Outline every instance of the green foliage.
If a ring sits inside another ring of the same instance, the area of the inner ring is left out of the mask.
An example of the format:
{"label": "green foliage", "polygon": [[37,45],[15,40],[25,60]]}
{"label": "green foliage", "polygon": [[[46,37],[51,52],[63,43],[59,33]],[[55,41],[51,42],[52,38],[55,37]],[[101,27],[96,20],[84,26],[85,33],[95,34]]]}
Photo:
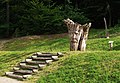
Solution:
{"label": "green foliage", "polygon": [[84,24],[90,21],[86,16],[85,18],[83,11],[82,13],[80,9],[74,9],[72,6],[66,5],[64,15],[65,13],[65,18],[69,18],[76,22],[81,23],[79,24]]}
{"label": "green foliage", "polygon": [[44,3],[40,2],[42,3],[38,2],[34,2],[30,1],[32,2],[28,4],[26,3],[27,6],[29,6],[29,8],[23,11],[28,14],[24,15],[22,15],[22,17],[20,21],[21,25],[22,24],[21,26],[23,33],[27,35],[34,34],[39,34],[54,33],[58,33],[63,31],[64,29],[60,26],[62,26],[62,21],[64,18],[62,15],[62,13],[57,7],[53,8],[52,6],[48,7],[50,6],[45,6]]}
{"label": "green foliage", "polygon": [[[28,35],[32,35],[49,34],[60,33],[67,32],[67,29],[65,25],[64,24],[63,20],[67,18],[70,18],[76,21],[77,22],[84,23],[88,21],[88,20],[83,14],[77,10],[73,10],[75,9],[71,6],[66,6],[66,9],[64,9],[64,6],[58,5],[57,5],[51,0],[33,0],[31,1],[27,0],[21,1],[17,0],[19,1],[11,1],[9,2],[10,6],[10,20],[9,35],[15,37],[23,36]],[[0,18],[2,22],[2,19],[4,19],[4,24],[6,20],[5,16],[6,14],[6,10],[2,9],[0,10],[1,14],[4,13],[4,17],[2,14]],[[7,29],[9,28],[5,28],[5,31],[9,30]],[[1,4],[6,6],[6,3],[3,4]],[[4,37],[4,34],[3,35]]]}
{"label": "green foliage", "polygon": [[[9,2],[9,12],[6,8],[8,5],[6,1],[7,0],[0,0],[0,25],[8,24],[9,22],[10,26],[5,28],[4,29],[3,31],[1,27],[0,30],[0,34],[3,38],[4,37],[9,34],[9,37],[17,37],[26,35],[30,35],[49,34],[60,33],[67,32],[67,29],[63,22],[63,20],[69,18],[76,22],[83,24],[87,22],[92,22],[92,27],[97,28],[104,28],[104,23],[103,18],[106,17],[107,22],[108,26],[113,25],[113,26],[119,23],[119,13],[120,11],[118,10],[119,8],[119,4],[120,2],[117,0],[111,1],[113,0],[8,0]],[[10,17],[9,19],[10,22],[7,21],[8,18],[6,17]],[[8,15],[7,16],[7,11],[10,14]]]}
{"label": "green foliage", "polygon": [[22,11],[26,14],[24,14],[19,18],[21,18],[19,22],[21,26],[21,30],[20,30],[23,35],[27,35],[36,34],[36,35],[43,34],[48,34],[59,33],[66,32],[67,30],[66,26],[65,28],[63,22],[64,18],[69,18],[69,17],[73,19],[77,19],[76,21],[87,22],[88,19],[84,17],[82,13],[77,12],[73,10],[73,8],[68,9],[70,10],[66,10],[62,11],[62,7],[61,6],[57,6],[53,5],[55,4],[49,5],[44,4],[46,3],[40,2],[37,0],[33,1],[28,1],[24,3],[27,8]]}

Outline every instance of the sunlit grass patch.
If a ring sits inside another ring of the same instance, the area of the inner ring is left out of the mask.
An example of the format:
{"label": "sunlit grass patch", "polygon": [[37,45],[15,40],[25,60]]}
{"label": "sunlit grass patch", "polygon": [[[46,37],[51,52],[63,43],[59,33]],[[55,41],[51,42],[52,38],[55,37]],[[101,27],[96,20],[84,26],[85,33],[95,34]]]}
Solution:
{"label": "sunlit grass patch", "polygon": [[49,83],[47,82],[52,83],[83,83],[81,82],[90,83],[94,83],[98,82],[103,83],[111,83],[109,82],[115,83],[119,83],[120,81],[120,52],[109,52],[111,53],[107,52],[87,52],[89,53],[84,53],[74,54],[68,55],[70,56],[63,59],[59,62],[59,68],[55,71],[50,73],[50,74],[43,76],[38,79],[37,83]]}

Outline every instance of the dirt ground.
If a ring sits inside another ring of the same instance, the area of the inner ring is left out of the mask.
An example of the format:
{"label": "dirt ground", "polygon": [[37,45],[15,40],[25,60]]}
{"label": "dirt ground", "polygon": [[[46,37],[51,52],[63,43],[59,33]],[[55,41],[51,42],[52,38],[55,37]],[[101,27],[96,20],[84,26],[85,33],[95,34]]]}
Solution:
{"label": "dirt ground", "polygon": [[4,77],[0,77],[0,83],[24,83],[21,81],[19,81],[15,79]]}

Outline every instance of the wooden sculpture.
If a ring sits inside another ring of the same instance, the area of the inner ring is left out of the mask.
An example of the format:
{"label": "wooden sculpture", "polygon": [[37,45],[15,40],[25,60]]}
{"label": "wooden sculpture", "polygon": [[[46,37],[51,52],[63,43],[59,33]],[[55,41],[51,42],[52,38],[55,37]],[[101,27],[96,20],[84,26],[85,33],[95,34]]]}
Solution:
{"label": "wooden sculpture", "polygon": [[65,20],[64,21],[68,28],[68,30],[70,41],[70,51],[75,51],[80,50],[81,51],[85,51],[86,47],[86,41],[88,37],[89,28],[91,27],[91,23],[87,24],[87,23],[83,25],[76,23],[75,23],[71,20],[69,18]]}

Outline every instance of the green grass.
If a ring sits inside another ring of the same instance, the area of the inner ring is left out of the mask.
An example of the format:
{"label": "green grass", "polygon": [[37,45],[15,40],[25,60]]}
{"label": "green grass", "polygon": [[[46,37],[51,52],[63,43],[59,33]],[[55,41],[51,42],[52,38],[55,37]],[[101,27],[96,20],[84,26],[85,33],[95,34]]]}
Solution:
{"label": "green grass", "polygon": [[64,58],[59,61],[57,65],[59,65],[59,66],[56,71],[49,72],[51,73],[47,75],[45,75],[45,74],[37,80],[37,83],[119,83],[120,81],[120,52],[90,52],[82,53],[78,52],[80,53],[71,53],[71,55]]}
{"label": "green grass", "polygon": [[6,72],[10,70],[21,61],[25,59],[25,57],[30,56],[30,55],[32,52],[18,51],[0,51],[0,75],[3,76],[4,76],[5,72]]}
{"label": "green grass", "polygon": [[[47,67],[42,71],[39,71],[36,75],[32,75],[34,76],[24,82],[31,83],[78,83],[119,83],[120,81],[120,35],[120,27],[114,27],[116,28],[112,28],[109,30],[110,34],[110,39],[102,38],[100,38],[104,36],[104,30],[99,30],[91,29],[89,34],[89,38],[87,41],[87,45],[86,52],[80,52],[78,51],[74,52],[70,52],[69,49],[69,39],[67,34],[46,35],[42,36],[30,36],[18,38],[11,39],[9,40],[3,45],[2,46],[0,53],[0,76],[3,76],[5,72],[9,71],[21,61],[23,61],[26,57],[31,56],[32,53],[35,52],[39,51],[42,52],[58,52],[58,51],[66,53],[66,56],[62,57],[59,61],[55,62],[51,65]],[[109,46],[108,42],[110,41],[114,41],[114,47],[112,51],[109,51]],[[0,43],[2,41],[1,39]]]}
{"label": "green grass", "polygon": [[[96,29],[98,30],[94,29],[90,29],[89,37],[90,39],[97,38],[104,38],[105,36],[105,29]],[[118,26],[108,28],[108,32],[110,37],[113,37],[120,36],[120,25],[116,25]]]}
{"label": "green grass", "polygon": [[54,38],[44,37],[46,38],[42,38],[34,39],[35,38],[31,39],[14,39],[5,44],[4,48],[1,50],[10,51],[46,51],[48,52],[51,51],[49,52],[53,51],[51,52],[58,51],[68,51],[69,49],[69,42],[68,44],[69,40],[67,37],[63,37],[59,38],[59,37]]}
{"label": "green grass", "polygon": [[114,41],[113,45],[114,45],[113,51],[115,51],[120,50],[120,36],[116,36],[118,37],[113,37],[109,39],[103,38],[89,39],[88,38],[87,45],[87,50],[90,51],[108,51],[109,49],[109,43],[107,42],[112,41]]}

